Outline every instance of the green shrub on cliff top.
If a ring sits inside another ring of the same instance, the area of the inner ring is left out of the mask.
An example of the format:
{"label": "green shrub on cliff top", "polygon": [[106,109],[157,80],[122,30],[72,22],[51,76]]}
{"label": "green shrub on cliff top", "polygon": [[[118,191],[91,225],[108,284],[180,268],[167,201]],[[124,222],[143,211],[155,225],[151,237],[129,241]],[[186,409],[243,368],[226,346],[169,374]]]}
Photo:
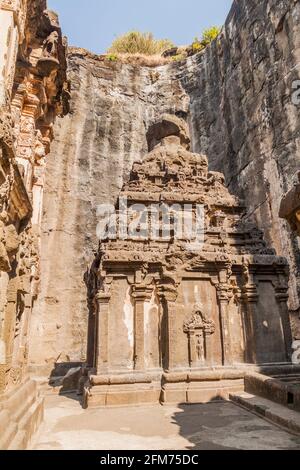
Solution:
{"label": "green shrub on cliff top", "polygon": [[118,60],[118,56],[115,54],[107,54],[106,59],[107,60],[111,62],[114,62]]}
{"label": "green shrub on cliff top", "polygon": [[211,43],[219,34],[221,30],[222,29],[216,26],[214,26],[210,28],[204,30],[202,34],[201,43],[204,47]]}
{"label": "green shrub on cliff top", "polygon": [[151,55],[160,54],[169,48],[173,47],[173,43],[167,39],[157,40],[154,38],[152,33],[142,33],[138,31],[131,31],[116,38],[109,49],[108,52],[112,54],[140,54]]}
{"label": "green shrub on cliff top", "polygon": [[200,39],[196,37],[193,43],[192,44],[193,52],[198,52],[203,49],[208,45],[215,39],[216,39],[219,34],[221,30],[222,29],[216,26],[213,26],[213,27],[206,29],[203,31],[201,39]]}

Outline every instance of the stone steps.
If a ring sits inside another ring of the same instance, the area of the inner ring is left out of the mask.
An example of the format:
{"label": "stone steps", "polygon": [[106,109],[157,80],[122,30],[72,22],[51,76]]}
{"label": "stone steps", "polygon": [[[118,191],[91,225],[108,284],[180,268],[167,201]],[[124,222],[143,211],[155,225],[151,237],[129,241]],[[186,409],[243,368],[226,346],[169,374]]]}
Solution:
{"label": "stone steps", "polygon": [[9,445],[8,450],[26,450],[31,439],[35,434],[37,430],[43,419],[43,399],[39,398],[32,405],[27,411],[18,425],[19,431],[16,436]]}
{"label": "stone steps", "polygon": [[232,402],[258,415],[296,435],[300,435],[300,413],[287,407],[273,402],[267,399],[244,392],[240,393],[232,393],[229,397]]}
{"label": "stone steps", "polygon": [[0,411],[0,423],[4,424],[3,429],[1,425],[0,445],[0,449],[7,449],[17,434],[18,432],[18,427],[16,422],[12,421],[11,420],[9,414],[6,409],[2,411]]}
{"label": "stone steps", "polygon": [[21,385],[15,390],[10,392],[0,404],[0,449],[7,450],[22,450],[26,449],[32,437],[38,428],[43,418],[43,400],[38,393],[37,384],[31,380],[26,380],[28,381]]}

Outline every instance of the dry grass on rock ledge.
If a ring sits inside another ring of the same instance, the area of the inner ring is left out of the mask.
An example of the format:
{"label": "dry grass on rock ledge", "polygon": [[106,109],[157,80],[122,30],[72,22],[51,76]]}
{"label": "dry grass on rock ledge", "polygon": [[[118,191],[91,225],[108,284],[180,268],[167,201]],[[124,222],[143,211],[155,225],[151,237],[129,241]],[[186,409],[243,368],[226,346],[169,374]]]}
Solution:
{"label": "dry grass on rock ledge", "polygon": [[104,60],[112,62],[119,62],[127,64],[138,65],[152,67],[160,66],[165,65],[173,61],[171,58],[166,58],[159,54],[152,55],[148,55],[139,53],[133,54],[126,53],[118,54],[117,55],[109,54],[106,55]]}
{"label": "dry grass on rock ledge", "polygon": [[[104,54],[98,55],[91,52],[83,48],[73,47],[72,46],[68,48],[68,53],[74,55],[91,58],[91,59],[106,63],[107,64],[119,64],[117,63],[135,65],[139,66],[154,67],[166,65],[175,62],[174,58],[170,57],[164,57],[159,54],[152,55],[138,54]],[[182,57],[182,61],[186,58]]]}

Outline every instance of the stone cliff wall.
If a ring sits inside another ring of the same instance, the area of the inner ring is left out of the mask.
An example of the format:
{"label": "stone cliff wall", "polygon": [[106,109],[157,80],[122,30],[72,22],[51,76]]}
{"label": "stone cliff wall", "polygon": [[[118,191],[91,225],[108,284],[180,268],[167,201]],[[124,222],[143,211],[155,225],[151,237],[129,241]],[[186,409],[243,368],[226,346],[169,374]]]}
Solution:
{"label": "stone cliff wall", "polygon": [[234,3],[221,36],[203,55],[196,56],[193,61],[192,70],[184,77],[185,88],[191,99],[190,110],[190,118],[194,150],[208,154],[211,169],[224,172],[230,190],[245,200],[249,215],[254,216],[259,226],[264,229],[266,238],[271,246],[279,253],[288,257],[293,275],[291,280],[290,299],[290,309],[295,309],[299,306],[298,297],[300,291],[299,276],[300,259],[298,242],[295,237],[293,243],[287,224],[278,217],[281,198],[291,185],[299,167],[300,143],[300,123],[299,119],[300,107],[292,103],[293,83],[300,78],[300,3],[296,0],[264,0],[258,2],[254,0],[239,0]]}
{"label": "stone cliff wall", "polygon": [[97,220],[96,211],[99,203],[114,203],[135,159],[140,161],[147,152],[146,132],[150,123],[163,113],[172,113],[187,119],[190,125],[193,149],[208,156],[210,169],[224,172],[229,190],[244,199],[249,214],[265,232],[266,241],[280,253],[288,257],[293,271],[290,292],[290,305],[293,310],[298,307],[297,280],[299,261],[299,247],[295,238],[292,243],[288,225],[278,218],[281,197],[291,184],[299,164],[300,139],[299,108],[292,103],[292,82],[299,78],[300,36],[300,4],[295,0],[235,0],[220,38],[203,52],[184,61],[156,68],[143,67],[106,61],[81,49],[71,49],[69,55],[69,75],[72,85],[72,107],[70,115],[56,124],[54,145],[47,169],[43,224],[42,291],[35,309],[31,360],[34,367],[42,373],[50,372],[56,362],[81,361],[85,359],[88,311],[84,275],[93,259],[93,250],[97,249],[96,228]]}
{"label": "stone cliff wall", "polygon": [[101,203],[114,204],[134,161],[142,158],[148,151],[147,147],[145,125],[161,113],[175,110],[187,115],[189,101],[179,82],[175,80],[170,82],[169,70],[164,68],[152,69],[106,62],[81,49],[71,49],[69,55],[69,76],[72,86],[71,114],[56,124],[56,138],[47,167],[46,189],[43,219],[42,292],[35,309],[31,350],[33,367],[42,374],[51,371],[54,363],[83,361],[86,357],[87,323],[88,316],[85,274],[93,259],[93,251],[97,252],[98,244],[96,236],[97,208]]}

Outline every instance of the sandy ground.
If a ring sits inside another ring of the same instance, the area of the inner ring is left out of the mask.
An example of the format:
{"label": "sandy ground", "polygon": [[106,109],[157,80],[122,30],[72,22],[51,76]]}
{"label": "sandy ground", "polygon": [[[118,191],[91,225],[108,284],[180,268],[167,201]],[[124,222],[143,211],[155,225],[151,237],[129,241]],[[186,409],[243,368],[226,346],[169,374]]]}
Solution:
{"label": "sandy ground", "polygon": [[55,395],[46,397],[45,410],[45,420],[31,447],[36,450],[158,450],[183,450],[187,449],[204,450],[241,449],[245,450],[266,449],[300,449],[300,438],[290,434],[262,419],[229,402],[221,402],[202,405],[184,406],[150,406],[122,408],[91,409],[83,410],[75,396],[60,396]]}

